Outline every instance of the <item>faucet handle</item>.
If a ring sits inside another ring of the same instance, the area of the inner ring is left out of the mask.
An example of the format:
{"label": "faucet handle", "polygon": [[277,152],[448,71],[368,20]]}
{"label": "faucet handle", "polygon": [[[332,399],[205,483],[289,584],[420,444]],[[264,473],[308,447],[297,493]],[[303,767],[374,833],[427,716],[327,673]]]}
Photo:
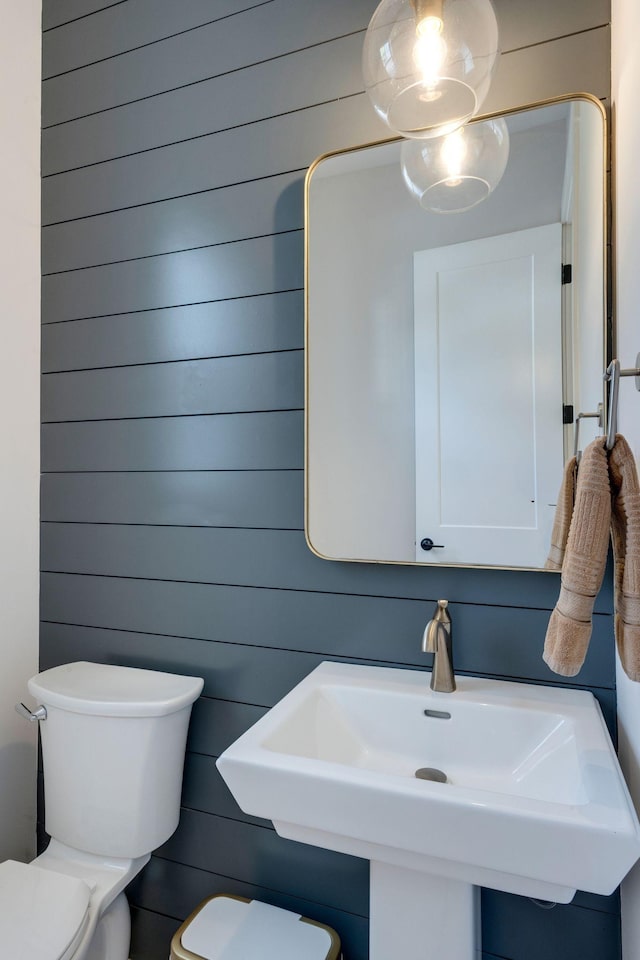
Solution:
{"label": "faucet handle", "polygon": [[448,600],[438,600],[436,609],[432,618],[426,625],[422,641],[422,651],[428,653],[435,653],[437,649],[437,639],[439,630],[444,629],[446,637],[450,634],[451,624],[451,620],[447,610]]}
{"label": "faucet handle", "polygon": [[445,636],[449,637],[451,633],[451,618],[447,609],[449,602],[448,600],[438,600],[438,604],[432,618],[426,626],[422,638],[422,649],[423,653],[435,653],[438,646],[438,630],[445,630]]}
{"label": "faucet handle", "polygon": [[447,626],[451,624],[451,619],[448,610],[448,600],[442,599],[437,601],[437,607],[433,619],[438,622],[442,623]]}

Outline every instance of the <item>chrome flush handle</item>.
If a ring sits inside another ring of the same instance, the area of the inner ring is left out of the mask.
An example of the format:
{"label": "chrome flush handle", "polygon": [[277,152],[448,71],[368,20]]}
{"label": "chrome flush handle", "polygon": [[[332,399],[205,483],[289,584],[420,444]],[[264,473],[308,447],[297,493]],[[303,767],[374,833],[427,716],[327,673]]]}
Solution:
{"label": "chrome flush handle", "polygon": [[47,712],[46,707],[41,705],[32,713],[23,703],[19,703],[15,705],[16,712],[22,717],[32,722],[36,722],[47,719]]}

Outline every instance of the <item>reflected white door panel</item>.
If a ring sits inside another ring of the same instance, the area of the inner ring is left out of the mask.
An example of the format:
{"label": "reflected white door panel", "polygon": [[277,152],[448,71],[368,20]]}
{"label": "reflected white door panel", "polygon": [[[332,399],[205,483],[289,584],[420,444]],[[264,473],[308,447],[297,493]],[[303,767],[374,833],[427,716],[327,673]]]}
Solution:
{"label": "reflected white door panel", "polygon": [[[563,460],[561,318],[561,270],[562,226],[558,223],[414,253],[414,286],[416,441],[416,560],[423,562],[519,566],[543,566],[548,551],[558,489],[558,466]],[[425,537],[442,546],[426,552],[419,546]]]}

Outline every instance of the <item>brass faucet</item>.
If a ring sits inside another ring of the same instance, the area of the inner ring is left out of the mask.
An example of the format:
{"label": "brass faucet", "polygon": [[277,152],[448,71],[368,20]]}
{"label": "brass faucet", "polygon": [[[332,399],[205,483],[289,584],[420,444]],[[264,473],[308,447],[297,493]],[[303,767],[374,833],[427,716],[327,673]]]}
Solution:
{"label": "brass faucet", "polygon": [[422,648],[423,652],[434,654],[430,688],[434,691],[451,693],[456,690],[456,686],[453,667],[451,628],[451,619],[447,610],[448,600],[439,600],[433,617],[426,626],[422,641]]}

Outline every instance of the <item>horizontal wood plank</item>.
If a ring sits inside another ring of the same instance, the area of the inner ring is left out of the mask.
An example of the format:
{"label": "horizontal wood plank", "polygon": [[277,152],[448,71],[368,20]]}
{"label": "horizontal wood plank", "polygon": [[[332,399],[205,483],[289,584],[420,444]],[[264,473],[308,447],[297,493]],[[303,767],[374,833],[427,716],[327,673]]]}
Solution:
{"label": "horizontal wood plank", "polygon": [[131,960],[166,960],[173,935],[180,925],[181,920],[149,911],[133,906],[131,910],[132,928],[130,954]]}
{"label": "horizontal wood plank", "polygon": [[45,424],[42,428],[42,472],[81,471],[180,470],[301,469],[303,465],[303,417],[301,412],[277,412],[98,422],[87,423]]}
{"label": "horizontal wood plank", "polygon": [[255,7],[228,18],[200,26],[197,30],[179,33],[161,41],[85,67],[80,78],[65,74],[43,83],[43,125],[48,126],[190,85],[229,73],[358,31],[363,33],[376,6],[375,0],[322,0],[322,4],[309,0],[279,0]]}
{"label": "horizontal wood plank", "polygon": [[41,517],[43,521],[164,525],[303,529],[304,480],[302,471],[259,471],[186,471],[155,473],[118,473],[44,474],[41,481]]}
{"label": "horizontal wood plank", "polygon": [[496,75],[482,110],[486,112],[505,110],[517,105],[555,97],[568,93],[588,92],[600,99],[608,98],[610,91],[610,26],[602,27],[559,39],[541,46],[533,46],[501,57],[497,68]]}
{"label": "horizontal wood plank", "polygon": [[45,423],[147,417],[156,417],[300,409],[304,407],[304,370],[302,350],[208,359],[51,374],[42,379],[42,399]]}
{"label": "horizontal wood plank", "polygon": [[[219,528],[166,527],[84,524],[63,524],[51,522],[42,526],[42,566],[44,570],[110,576],[119,575],[140,578],[249,585],[259,587],[281,587],[292,590],[320,590],[325,592],[423,599],[428,593],[466,602],[502,607],[531,606],[549,612],[557,602],[560,585],[559,576],[548,572],[501,571],[373,564],[326,561],[309,551],[302,531]],[[602,614],[610,610],[608,593],[604,591],[597,608]]]}
{"label": "horizontal wood plank", "polygon": [[128,3],[107,7],[91,16],[76,20],[60,30],[48,32],[43,37],[43,78],[79,68],[95,61],[120,54],[141,45],[154,43],[173,34],[230,16],[259,5],[266,0],[183,0],[177,5],[174,0],[132,0]]}
{"label": "horizontal wood plank", "polygon": [[614,893],[609,896],[602,896],[588,893],[581,891],[577,891],[572,903],[573,905],[600,911],[618,916],[620,912],[620,889],[618,888]]}
{"label": "horizontal wood plank", "polygon": [[281,838],[272,829],[183,809],[177,831],[157,852],[160,857],[201,869],[208,869],[210,850],[216,849],[216,872],[240,880],[254,879],[270,889],[362,916],[368,914],[368,883],[369,865],[367,861]]}
{"label": "horizontal wood plank", "polygon": [[43,162],[42,175],[46,176],[157,148],[263,120],[273,115],[275,102],[280,114],[363,92],[361,63],[362,35],[356,34],[314,46],[134,103],[43,130],[42,136]]}
{"label": "horizontal wood plank", "polygon": [[201,696],[193,706],[187,749],[210,756],[218,756],[243,733],[266,713],[266,708],[247,704],[234,703],[224,700],[215,700]]}
{"label": "horizontal wood plank", "polygon": [[[316,106],[230,130],[47,178],[43,183],[43,224],[48,224],[220,187],[306,167],[321,153],[388,137],[388,128],[377,117],[365,94],[358,94],[336,102]],[[542,53],[526,49],[502,56],[499,68],[500,78],[482,109],[501,109],[573,90],[591,92],[603,98],[609,94],[609,28],[604,27],[545,44]],[[177,190],[175,171],[180,169],[180,186]]]}
{"label": "horizontal wood plank", "polygon": [[[434,608],[435,598],[420,600],[236,586],[55,573],[43,573],[41,582],[42,620],[59,623],[251,645],[309,652],[374,662],[392,662],[409,666],[427,666],[431,661],[422,654],[419,641]],[[550,611],[462,604],[450,590],[452,617],[455,627],[455,661],[458,671],[553,683],[561,681],[542,661],[542,648]],[[614,688],[615,666],[611,616],[595,615],[592,639],[585,663],[574,684]]]}
{"label": "horizontal wood plank", "polygon": [[[257,645],[228,643],[155,634],[135,633],[118,630],[91,628],[46,622],[41,624],[43,644],[41,668],[46,669],[63,663],[86,659],[95,662],[104,662],[202,677],[204,681],[203,696],[262,708],[270,708],[322,661],[322,654],[280,649]],[[210,746],[203,751],[210,756],[219,755]]]}
{"label": "horizontal wood plank", "polygon": [[[204,693],[207,697],[256,706],[271,707],[324,660],[329,660],[426,669],[431,660],[421,654],[415,641],[406,644],[407,652],[389,647],[381,660],[351,657],[346,647],[335,653],[328,650],[311,652],[242,642],[223,642],[145,633],[131,633],[123,630],[81,627],[62,623],[45,622],[41,624],[43,644],[41,668],[45,669],[62,663],[85,659],[200,676],[205,680]],[[615,740],[615,690],[593,685],[592,690],[600,704],[611,734]],[[496,676],[505,675],[503,666],[490,657],[484,666],[494,666]],[[458,640],[456,635],[455,666],[459,667]],[[205,746],[203,753],[216,756],[215,750]],[[408,662],[402,665],[395,658],[407,655]],[[330,639],[324,646],[331,647]]]}
{"label": "horizontal wood plank", "polygon": [[183,779],[182,804],[185,808],[269,827],[273,826],[271,822],[247,815],[240,809],[217,769],[215,757],[191,752],[186,755]]}
{"label": "horizontal wood plank", "polygon": [[304,343],[303,325],[304,309],[302,291],[292,291],[234,300],[199,304],[137,313],[42,325],[43,373],[143,363],[154,363],[302,348]]}
{"label": "horizontal wood plank", "polygon": [[545,0],[534,6],[527,0],[492,0],[498,22],[502,51],[511,51],[527,46],[537,46],[554,39],[609,24],[610,20],[610,0],[565,0],[561,3]]}
{"label": "horizontal wood plank", "polygon": [[[43,83],[43,125],[51,125],[194,83],[308,46],[358,31],[363,33],[376,6],[375,0],[323,0],[322,4],[309,0],[281,0],[275,4],[265,4],[211,24],[204,24],[196,31],[178,34],[156,43],[89,65],[82,69],[81,78],[64,74]],[[501,36],[501,48],[507,52],[587,30],[610,22],[609,0],[573,0],[559,4],[549,0],[542,0],[534,6],[526,0],[494,0]],[[47,24],[73,18],[68,14],[81,6],[79,0],[54,1],[44,6]],[[96,6],[107,6],[104,0],[93,0]]]}
{"label": "horizontal wood plank", "polygon": [[44,0],[43,4],[42,21],[43,30],[45,31],[59,27],[81,17],[85,17],[127,0]]}
{"label": "horizontal wood plank", "polygon": [[582,960],[586,957],[596,957],[600,960],[618,960],[620,953],[619,919],[616,915],[569,904],[560,904],[549,910],[545,910],[529,899],[493,892],[483,892],[482,905],[482,947],[490,953],[513,960],[538,960],[542,957]]}
{"label": "horizontal wood plank", "polygon": [[[306,168],[323,152],[387,137],[388,129],[375,115],[364,93],[335,103],[325,104],[160,149],[49,177],[43,181],[42,202],[43,225],[84,217],[246,182],[258,178]],[[176,181],[176,170],[180,170],[180,177]]]}
{"label": "horizontal wood plank", "polygon": [[272,236],[229,243],[176,253],[47,276],[42,279],[43,313],[46,323],[174,306],[303,289],[303,231],[293,231]]}
{"label": "horizontal wood plank", "polygon": [[[231,73],[70,122],[43,131],[43,176],[48,176],[207,135],[267,119],[274,114],[273,104],[278,102],[278,113],[282,114],[361,93],[363,89],[361,66],[362,34],[353,34]],[[503,72],[494,90],[503,90],[489,98],[483,109],[492,110],[513,104],[513,95],[520,86],[522,103],[530,99],[522,74],[526,75],[526,57],[540,58],[540,50],[518,52],[518,65],[514,54],[501,59],[498,70]],[[584,49],[596,31],[589,31],[589,35],[577,35],[563,41],[573,46],[565,63],[554,64],[553,83],[569,90],[577,80],[582,59],[590,54]],[[607,53],[595,44],[596,61],[590,64],[589,76],[604,75],[611,65]],[[506,90],[510,99],[508,105],[504,99]]]}
{"label": "horizontal wood plank", "polygon": [[43,274],[51,273],[148,256],[152,256],[303,228],[303,191],[304,171],[295,171],[238,185],[115,212],[47,227],[42,230]]}

